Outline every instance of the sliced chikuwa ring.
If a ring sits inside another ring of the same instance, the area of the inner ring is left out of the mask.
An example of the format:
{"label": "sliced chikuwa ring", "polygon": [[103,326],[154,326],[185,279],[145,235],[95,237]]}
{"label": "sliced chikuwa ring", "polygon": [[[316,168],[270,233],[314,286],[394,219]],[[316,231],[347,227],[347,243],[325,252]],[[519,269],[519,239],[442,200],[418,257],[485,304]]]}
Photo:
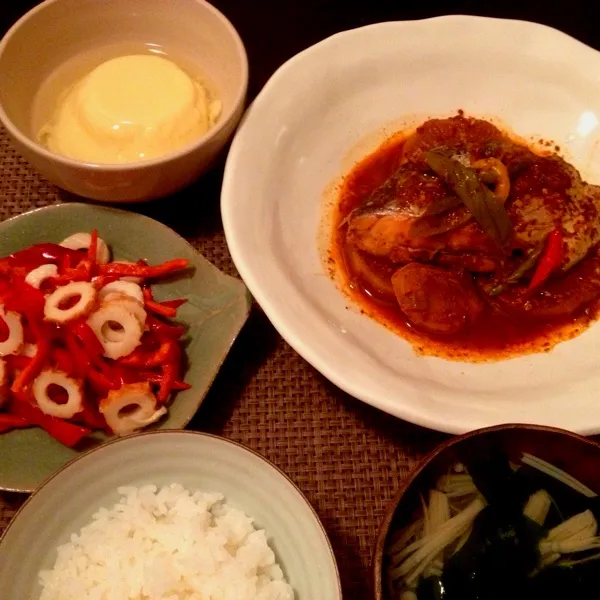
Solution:
{"label": "sliced chikuwa ring", "polygon": [[147,382],[122,385],[120,389],[110,391],[108,395],[100,401],[99,409],[112,431],[117,435],[125,435],[155,422],[167,412],[166,406],[158,407],[156,398],[152,392],[150,386]]}
{"label": "sliced chikuwa ring", "polygon": [[[91,244],[91,234],[86,232],[78,232],[66,238],[59,244],[60,246],[74,250],[88,250]],[[109,262],[110,258],[110,251],[106,243],[100,238],[97,239],[96,262],[99,264],[105,264]]]}
{"label": "sliced chikuwa ring", "polygon": [[0,306],[0,317],[5,323],[8,330],[8,335],[6,339],[0,343],[0,356],[17,353],[20,349],[24,340],[24,335],[21,317],[18,313],[10,311],[5,312],[3,307]]}
{"label": "sliced chikuwa ring", "polygon": [[[65,323],[74,319],[87,315],[95,306],[97,293],[95,288],[91,283],[80,281],[82,282],[72,282],[64,286],[59,287],[51,294],[46,299],[44,310],[44,315],[47,320],[59,323]],[[73,305],[63,309],[61,305],[77,298]]]}
{"label": "sliced chikuwa ring", "polygon": [[[125,306],[115,302],[111,302],[102,306],[88,318],[88,323],[103,346],[105,356],[112,359],[116,359],[128,355],[140,344],[143,331],[143,325],[135,315]],[[118,324],[123,331],[122,335],[115,335],[115,330],[111,327],[113,323]]]}
{"label": "sliced chikuwa ring", "polygon": [[[59,371],[49,369],[41,372],[34,381],[32,387],[34,398],[41,411],[50,416],[66,419],[71,418],[83,409],[81,384],[64,373]],[[63,389],[67,394],[67,401],[64,403],[55,402],[49,395],[49,386],[55,385]]]}
{"label": "sliced chikuwa ring", "polygon": [[58,269],[56,265],[52,264],[44,264],[34,269],[27,274],[24,281],[29,285],[37,289],[40,289],[41,285],[47,280],[58,275]]}
{"label": "sliced chikuwa ring", "polygon": [[109,283],[100,289],[98,296],[100,303],[110,294],[121,294],[133,298],[143,304],[144,298],[142,288],[136,283],[122,280],[118,280]]}

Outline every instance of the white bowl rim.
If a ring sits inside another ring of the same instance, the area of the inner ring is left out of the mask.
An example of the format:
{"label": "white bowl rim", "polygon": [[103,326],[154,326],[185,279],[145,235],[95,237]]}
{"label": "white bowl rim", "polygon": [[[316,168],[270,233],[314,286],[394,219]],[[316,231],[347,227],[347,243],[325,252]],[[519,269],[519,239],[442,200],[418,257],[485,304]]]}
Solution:
{"label": "white bowl rim", "polygon": [[[355,385],[351,378],[345,378],[338,368],[330,366],[335,361],[328,362],[321,351],[315,350],[307,337],[296,333],[294,325],[289,326],[287,318],[281,315],[275,305],[276,295],[261,285],[255,269],[247,263],[234,230],[236,204],[227,200],[232,196],[235,174],[239,167],[237,163],[242,149],[242,138],[245,124],[252,111],[252,106],[259,106],[266,102],[271,91],[285,74],[306,58],[338,43],[340,39],[347,38],[367,32],[387,29],[397,31],[403,28],[422,27],[435,22],[458,23],[462,22],[508,24],[545,30],[563,38],[566,42],[592,54],[597,58],[600,52],[570,35],[556,28],[528,20],[457,14],[453,14],[403,21],[385,21],[358,27],[336,33],[309,47],[290,58],[276,70],[256,97],[242,119],[230,147],[224,172],[221,194],[221,212],[224,230],[230,254],[238,272],[256,301],[261,307],[277,331],[296,352],[331,382],[347,394],[395,417],[426,428],[444,433],[459,435],[501,423],[477,424],[473,427],[458,426],[441,420],[434,415],[416,411],[412,403],[390,402],[374,396],[362,387]],[[581,435],[593,435],[599,432],[598,424],[580,427],[572,432]]]}
{"label": "white bowl rim", "polygon": [[165,429],[158,431],[144,431],[132,434],[122,438],[112,438],[100,446],[86,453],[76,457],[49,476],[40,486],[33,491],[13,516],[0,538],[0,545],[8,532],[24,510],[46,486],[52,480],[67,473],[70,468],[80,461],[85,461],[114,444],[126,444],[141,437],[150,436],[172,437],[179,436],[191,436],[208,438],[225,445],[233,446],[252,455],[267,465],[281,476],[288,486],[292,488],[309,509],[318,525],[322,535],[321,541],[325,542],[331,558],[337,582],[338,599],[342,600],[342,590],[340,576],[336,558],[328,535],[315,509],[303,492],[284,471],[261,454],[241,443],[210,433],[189,430]]}
{"label": "white bowl rim", "polygon": [[[238,32],[229,19],[213,5],[205,0],[193,0],[198,4],[202,5],[219,19],[229,32],[238,52],[242,68],[242,75],[235,98],[229,111],[218,120],[203,136],[179,149],[154,158],[125,163],[100,163],[73,159],[50,151],[26,135],[13,123],[0,102],[0,121],[12,136],[19,140],[28,150],[67,167],[76,168],[86,168],[94,171],[117,172],[126,172],[165,164],[187,155],[215,137],[227,126],[240,106],[244,103],[248,87],[249,77],[249,66],[247,53],[243,42]],[[18,30],[33,16],[53,4],[65,1],[63,0],[45,0],[27,12],[14,23],[0,40],[0,57],[4,53],[5,47]]]}

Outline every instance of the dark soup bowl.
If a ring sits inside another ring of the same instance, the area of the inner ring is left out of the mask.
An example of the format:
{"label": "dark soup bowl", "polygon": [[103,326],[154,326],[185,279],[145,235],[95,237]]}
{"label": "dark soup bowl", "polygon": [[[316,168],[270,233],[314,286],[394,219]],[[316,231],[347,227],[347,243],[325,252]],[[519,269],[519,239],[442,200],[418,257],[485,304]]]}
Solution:
{"label": "dark soup bowl", "polygon": [[537,598],[548,600],[570,597],[580,600],[598,597],[597,584],[600,567],[600,538],[597,531],[600,514],[600,445],[594,441],[564,430],[532,425],[508,424],[474,431],[443,443],[422,460],[403,483],[392,502],[381,524],[372,559],[374,600],[517,600]]}

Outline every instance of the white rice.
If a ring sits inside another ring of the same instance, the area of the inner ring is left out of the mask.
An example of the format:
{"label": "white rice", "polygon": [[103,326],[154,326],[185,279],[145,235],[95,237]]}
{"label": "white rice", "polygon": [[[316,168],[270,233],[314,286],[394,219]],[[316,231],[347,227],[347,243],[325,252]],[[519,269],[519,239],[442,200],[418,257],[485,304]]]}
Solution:
{"label": "white rice", "polygon": [[220,493],[190,492],[177,483],[158,489],[154,485],[119,488],[120,500],[112,509],[101,508],[92,518],[92,522],[82,528],[79,534],[72,534],[70,542],[58,547],[57,559],[52,569],[40,572],[41,600],[293,600],[293,590],[286,581],[267,542],[265,531],[255,529],[251,518],[241,511],[226,505]]}

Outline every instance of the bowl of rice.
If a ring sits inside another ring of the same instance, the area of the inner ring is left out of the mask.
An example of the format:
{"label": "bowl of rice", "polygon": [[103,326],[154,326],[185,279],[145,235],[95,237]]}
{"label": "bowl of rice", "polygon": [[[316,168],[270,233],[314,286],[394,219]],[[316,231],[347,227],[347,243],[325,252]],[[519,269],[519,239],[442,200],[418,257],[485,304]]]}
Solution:
{"label": "bowl of rice", "polygon": [[339,576],[331,545],[316,514],[300,490],[280,470],[258,454],[234,442],[204,433],[166,430],[142,433],[110,442],[72,461],[47,480],[25,503],[0,539],[0,598],[31,600],[342,600]]}

